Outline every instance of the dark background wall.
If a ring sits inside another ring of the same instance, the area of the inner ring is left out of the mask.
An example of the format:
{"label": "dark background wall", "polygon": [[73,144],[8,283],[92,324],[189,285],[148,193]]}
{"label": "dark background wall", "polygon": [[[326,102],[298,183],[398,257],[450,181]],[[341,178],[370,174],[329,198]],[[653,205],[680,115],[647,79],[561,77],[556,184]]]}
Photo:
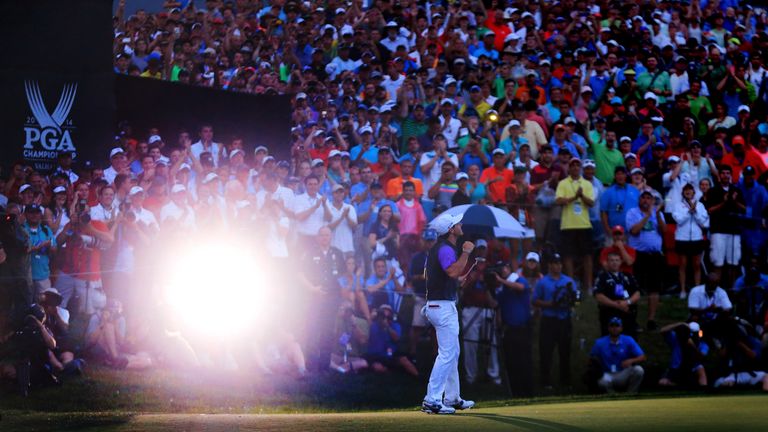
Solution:
{"label": "dark background wall", "polygon": [[252,150],[259,145],[266,145],[275,156],[286,158],[289,154],[290,122],[290,98],[286,96],[259,96],[191,86],[156,80],[117,75],[115,85],[117,107],[115,118],[119,121],[127,118],[136,136],[143,138],[150,127],[157,127],[166,143],[175,144],[180,130],[187,129],[194,138],[203,122],[213,125],[215,141],[227,144],[235,134],[243,138],[246,149]]}
{"label": "dark background wall", "polygon": [[[37,169],[48,170],[55,159],[57,150],[75,151],[78,159],[94,157],[97,149],[110,146],[113,128],[114,96],[111,51],[111,0],[38,0],[32,1],[0,0],[0,40],[6,41],[0,47],[0,136],[3,140],[0,150],[2,164],[6,166],[12,161],[23,157]],[[57,116],[62,122],[51,127],[50,119],[40,123],[34,114],[28,101],[25,83],[33,89],[38,89],[42,107],[36,111],[53,114],[66,85],[76,85],[76,91],[71,93],[71,107],[66,116]]]}

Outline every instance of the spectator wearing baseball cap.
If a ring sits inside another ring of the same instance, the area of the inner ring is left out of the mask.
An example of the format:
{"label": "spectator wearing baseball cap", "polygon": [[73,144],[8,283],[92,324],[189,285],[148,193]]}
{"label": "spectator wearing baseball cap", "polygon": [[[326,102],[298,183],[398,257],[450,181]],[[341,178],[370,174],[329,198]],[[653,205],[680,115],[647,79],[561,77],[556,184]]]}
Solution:
{"label": "spectator wearing baseball cap", "polygon": [[502,203],[506,202],[506,189],[511,185],[514,178],[514,172],[506,167],[507,159],[504,150],[498,148],[492,151],[492,166],[488,167],[483,170],[479,181],[486,184],[489,200],[493,203]]}
{"label": "spectator wearing baseball cap", "polygon": [[124,150],[120,147],[116,147],[111,150],[109,155],[110,159],[110,166],[103,171],[104,178],[107,180],[108,184],[112,184],[114,180],[118,173],[122,172],[127,166],[127,159]]}
{"label": "spectator wearing baseball cap", "polygon": [[638,364],[646,360],[645,354],[633,337],[623,334],[623,323],[621,318],[615,317],[608,322],[608,334],[598,339],[595,343],[590,353],[591,360],[597,363],[603,372],[597,383],[600,388],[611,394],[622,391],[632,394],[637,393],[642,382],[645,370]]}
{"label": "spectator wearing baseball cap", "polygon": [[53,232],[47,225],[42,223],[44,208],[36,204],[29,204],[24,209],[24,214],[25,220],[22,226],[29,239],[31,266],[32,283],[35,297],[47,289],[51,288],[50,271],[50,259],[54,254],[57,247],[56,238]]}
{"label": "spectator wearing baseball cap", "polygon": [[626,243],[625,229],[623,225],[616,225],[610,228],[610,236],[611,244],[602,249],[599,256],[599,261],[602,269],[606,268],[609,254],[618,254],[621,259],[620,271],[627,274],[633,274],[634,269],[633,265],[636,259],[636,250]]}

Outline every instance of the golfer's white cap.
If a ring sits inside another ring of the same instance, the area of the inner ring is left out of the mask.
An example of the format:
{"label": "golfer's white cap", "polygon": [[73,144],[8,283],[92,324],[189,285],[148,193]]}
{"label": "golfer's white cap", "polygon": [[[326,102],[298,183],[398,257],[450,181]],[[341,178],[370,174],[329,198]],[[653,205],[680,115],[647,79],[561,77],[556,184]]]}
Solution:
{"label": "golfer's white cap", "polygon": [[445,235],[453,227],[461,222],[464,214],[454,215],[446,215],[439,215],[431,224],[432,228],[437,232],[438,236]]}

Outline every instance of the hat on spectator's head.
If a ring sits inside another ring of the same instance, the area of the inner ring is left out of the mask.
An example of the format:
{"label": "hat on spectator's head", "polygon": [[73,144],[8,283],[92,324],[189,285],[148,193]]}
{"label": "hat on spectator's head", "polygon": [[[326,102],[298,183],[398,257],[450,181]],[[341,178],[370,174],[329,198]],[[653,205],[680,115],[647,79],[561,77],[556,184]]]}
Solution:
{"label": "hat on spectator's head", "polygon": [[151,135],[148,139],[148,144],[153,144],[156,142],[162,142],[162,138],[158,135],[154,134],[156,135]]}
{"label": "hat on spectator's head", "polygon": [[457,80],[454,78],[449,76],[445,81],[444,83],[444,87],[447,87],[451,85],[455,85],[457,84]]}
{"label": "hat on spectator's head", "polygon": [[335,157],[340,157],[342,152],[336,149],[334,149],[329,152],[328,157],[329,159]]}
{"label": "hat on spectator's head", "polygon": [[623,325],[622,322],[621,318],[615,316],[611,318],[610,319],[608,325],[611,326],[617,326],[621,327]]}
{"label": "hat on spectator's head", "polygon": [[229,159],[232,159],[235,155],[240,154],[245,155],[242,149],[236,148],[231,151],[229,155]]}
{"label": "hat on spectator's head", "polygon": [[437,232],[434,229],[428,228],[422,232],[422,238],[427,241],[432,241],[436,240],[438,236]]}
{"label": "hat on spectator's head", "polygon": [[343,191],[345,189],[343,185],[336,183],[332,188],[332,192],[337,192],[335,191],[341,190]]}
{"label": "hat on spectator's head", "polygon": [[593,91],[591,87],[589,86],[583,86],[581,90],[581,94],[588,93],[593,93]]}
{"label": "hat on spectator's head", "polygon": [[478,248],[483,247],[487,248],[488,246],[488,244],[486,240],[484,239],[478,239],[475,243],[475,247]]}
{"label": "hat on spectator's head", "polygon": [[698,334],[701,329],[700,325],[696,322],[689,322],[688,325],[690,332]]}
{"label": "hat on spectator's head", "polygon": [[[157,167],[160,166],[167,167],[168,165],[168,159],[164,157],[160,157],[155,163],[156,168]],[[204,160],[202,156],[201,155],[201,164]],[[210,157],[210,162],[213,163],[212,157],[208,156]]]}
{"label": "hat on spectator's head", "polygon": [[625,232],[624,227],[620,225],[616,225],[611,228],[611,233],[614,234],[622,234],[622,236]]}
{"label": "hat on spectator's head", "polygon": [[66,187],[62,186],[57,186],[52,190],[53,194],[66,193]]}
{"label": "hat on spectator's head", "polygon": [[138,186],[134,186],[130,189],[129,194],[129,196],[133,196],[137,194],[145,192],[144,191],[144,189],[142,187]]}
{"label": "hat on spectator's head", "polygon": [[32,204],[25,206],[24,210],[25,212],[34,213],[41,213],[43,212],[43,208],[39,205],[35,204]]}
{"label": "hat on spectator's head", "polygon": [[646,189],[641,191],[639,197],[641,198],[646,195],[653,197],[653,195],[650,191]]}
{"label": "hat on spectator's head", "polygon": [[528,172],[528,168],[524,165],[515,165],[513,168],[513,173],[516,174],[524,174]]}
{"label": "hat on spectator's head", "polygon": [[501,148],[497,148],[492,151],[492,156],[500,155],[505,156],[506,154],[506,152]]}
{"label": "hat on spectator's head", "polygon": [[449,232],[451,228],[460,223],[463,217],[463,214],[453,215],[445,214],[441,214],[432,221],[430,225],[437,233],[440,236],[444,235]]}
{"label": "hat on spectator's head", "polygon": [[263,159],[262,163],[265,165],[270,162],[276,162],[275,158],[272,156],[267,156]]}
{"label": "hat on spectator's head", "polygon": [[566,124],[559,123],[561,124],[556,124],[554,128],[555,131],[560,130],[564,130],[566,128],[565,125]]}
{"label": "hat on spectator's head", "polygon": [[216,173],[212,172],[209,172],[204,178],[202,182],[203,184],[207,184],[213,181],[218,179],[219,177]]}
{"label": "hat on spectator's head", "polygon": [[689,145],[690,148],[702,148],[702,145],[700,141],[696,140],[692,140]]}
{"label": "hat on spectator's head", "polygon": [[617,96],[613,96],[615,97],[611,98],[610,103],[612,105],[623,105],[623,102],[621,98]]}
{"label": "hat on spectator's head", "polygon": [[110,159],[120,154],[124,154],[124,150],[123,149],[119,147],[114,147],[110,152]]}
{"label": "hat on spectator's head", "polygon": [[525,256],[526,261],[534,261],[538,263],[540,262],[540,257],[538,253],[534,252],[530,252]]}
{"label": "hat on spectator's head", "polygon": [[568,116],[570,117],[566,117],[564,121],[564,124],[568,125],[569,124],[576,124],[577,122],[575,118]]}
{"label": "hat on spectator's head", "polygon": [[341,151],[341,155],[342,159],[345,158],[351,158],[351,156],[349,152],[345,151]]}
{"label": "hat on spectator's head", "polygon": [[481,90],[480,86],[476,85],[472,85],[470,88],[470,92],[480,92]]}
{"label": "hat on spectator's head", "polygon": [[744,145],[745,143],[745,139],[740,135],[736,135],[732,138],[731,143],[733,146],[740,145]]}
{"label": "hat on spectator's head", "polygon": [[458,181],[463,180],[467,180],[469,179],[468,175],[464,172],[458,172],[456,175],[455,180]]}
{"label": "hat on spectator's head", "polygon": [[[574,157],[571,158],[568,163],[569,166],[575,164],[583,165],[582,164],[582,162],[580,158],[574,156]],[[565,153],[563,150],[565,149],[561,149],[560,151],[561,153]],[[568,153],[570,153],[569,151]]]}
{"label": "hat on spectator's head", "polygon": [[373,132],[372,128],[369,126],[367,125],[360,128],[359,131],[360,134],[364,134],[369,133],[367,134],[372,134]]}
{"label": "hat on spectator's head", "polygon": [[512,119],[508,124],[508,125],[510,128],[515,127],[520,127],[521,125],[519,121],[515,119]]}
{"label": "hat on spectator's head", "polygon": [[644,173],[643,169],[639,167],[636,167],[631,170],[630,175],[639,174],[644,175]]}
{"label": "hat on spectator's head", "polygon": [[751,111],[749,106],[747,105],[740,105],[738,108],[738,113],[744,112],[749,113]]}
{"label": "hat on spectator's head", "polygon": [[[628,136],[622,136],[619,140],[620,144],[622,142],[628,141],[626,142],[632,142],[632,139]],[[626,156],[625,157],[626,159]]]}
{"label": "hat on spectator's head", "polygon": [[441,105],[445,105],[447,104],[453,106],[453,100],[449,98],[445,98],[441,100]]}
{"label": "hat on spectator's head", "polygon": [[744,176],[750,175],[750,176],[755,174],[755,170],[753,166],[751,165],[747,165],[742,172]]}
{"label": "hat on spectator's head", "polygon": [[297,93],[295,98],[297,101],[303,99],[307,99],[307,94],[303,92],[298,92],[300,93]]}
{"label": "hat on spectator's head", "polygon": [[556,252],[551,255],[549,260],[550,262],[550,264],[555,263],[560,263],[562,262],[562,258],[560,254]]}
{"label": "hat on spectator's head", "polygon": [[325,165],[324,164],[324,161],[321,159],[317,158],[312,160],[311,165],[312,168]]}
{"label": "hat on spectator's head", "polygon": [[539,66],[551,66],[551,61],[547,59],[544,59],[539,62]]}
{"label": "hat on spectator's head", "polygon": [[399,25],[394,21],[390,21],[386,23],[385,28],[388,29],[392,28],[395,29],[399,28]]}
{"label": "hat on spectator's head", "polygon": [[633,69],[627,69],[623,71],[625,76],[629,75],[630,76],[634,76],[636,75],[636,71]]}
{"label": "hat on spectator's head", "polygon": [[627,170],[625,166],[623,165],[619,165],[614,168],[614,174],[620,171],[626,174],[627,172]]}
{"label": "hat on spectator's head", "polygon": [[276,165],[277,168],[282,168],[286,169],[290,168],[290,162],[286,160],[280,160]]}
{"label": "hat on spectator's head", "polygon": [[175,193],[186,192],[187,189],[186,188],[183,184],[177,183],[178,184],[174,184],[171,189],[171,193]]}
{"label": "hat on spectator's head", "polygon": [[596,164],[594,160],[590,159],[585,159],[583,162],[583,168],[596,168]]}
{"label": "hat on spectator's head", "polygon": [[652,92],[649,91],[644,94],[644,100],[653,100],[657,102],[658,102],[658,97]]}
{"label": "hat on spectator's head", "polygon": [[662,142],[656,142],[653,146],[653,150],[665,150],[665,144]]}
{"label": "hat on spectator's head", "polygon": [[637,159],[637,155],[634,153],[630,152],[626,154],[625,153],[624,158],[626,160],[632,158]]}
{"label": "hat on spectator's head", "polygon": [[260,145],[261,146],[257,146],[254,150],[254,153],[265,152],[263,153],[268,153],[268,150],[266,146]]}

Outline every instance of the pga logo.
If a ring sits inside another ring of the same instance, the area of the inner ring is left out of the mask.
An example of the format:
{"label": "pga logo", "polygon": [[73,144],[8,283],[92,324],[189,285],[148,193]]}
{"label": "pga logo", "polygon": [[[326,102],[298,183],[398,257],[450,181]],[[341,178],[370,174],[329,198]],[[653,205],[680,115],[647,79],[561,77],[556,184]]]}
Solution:
{"label": "pga logo", "polygon": [[38,83],[34,81],[25,81],[25,90],[28,103],[33,117],[28,117],[24,128],[25,136],[24,150],[33,150],[35,144],[39,144],[43,150],[61,152],[72,152],[76,150],[72,141],[71,132],[74,128],[72,120],[68,118],[77,93],[77,83],[65,84],[53,113],[49,113],[43,100]]}

